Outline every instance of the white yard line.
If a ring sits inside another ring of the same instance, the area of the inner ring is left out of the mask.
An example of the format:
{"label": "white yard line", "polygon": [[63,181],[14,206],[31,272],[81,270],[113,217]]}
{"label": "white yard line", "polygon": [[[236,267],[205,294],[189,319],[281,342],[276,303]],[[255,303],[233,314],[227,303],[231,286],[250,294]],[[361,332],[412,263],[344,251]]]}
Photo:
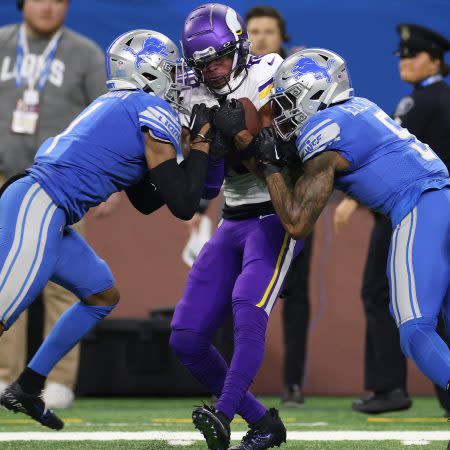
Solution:
{"label": "white yard line", "polygon": [[[139,441],[203,441],[202,435],[197,432],[182,432],[149,431],[145,432],[0,432],[0,441],[114,441],[118,440]],[[409,442],[420,441],[450,441],[450,431],[303,431],[288,432],[288,441],[380,441],[391,440]],[[232,440],[238,440],[242,438],[244,432],[232,432]]]}

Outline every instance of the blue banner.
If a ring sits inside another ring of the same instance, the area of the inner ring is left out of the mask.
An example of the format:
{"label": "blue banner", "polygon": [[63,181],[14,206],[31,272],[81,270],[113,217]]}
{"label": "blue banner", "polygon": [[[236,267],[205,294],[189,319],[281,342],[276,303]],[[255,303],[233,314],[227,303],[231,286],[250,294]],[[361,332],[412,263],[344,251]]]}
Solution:
{"label": "blue banner", "polygon": [[[243,16],[249,8],[261,4],[274,6],[284,15],[291,40],[286,48],[302,46],[328,48],[341,54],[347,61],[356,94],[373,100],[390,114],[400,98],[410,91],[410,87],[400,81],[398,73],[398,58],[392,55],[398,43],[398,36],[395,30],[396,24],[404,22],[420,24],[431,28],[450,38],[448,19],[450,15],[450,0],[388,0],[368,1],[353,0],[337,1],[327,0],[275,1],[231,0],[226,3],[233,7]],[[117,35],[131,29],[142,28],[154,29],[168,35],[174,42],[179,42],[181,29],[185,17],[190,10],[205,2],[199,1],[129,0],[71,0],[66,25],[97,42],[104,50]],[[21,21],[21,16],[15,7],[15,0],[0,2],[0,25]]]}

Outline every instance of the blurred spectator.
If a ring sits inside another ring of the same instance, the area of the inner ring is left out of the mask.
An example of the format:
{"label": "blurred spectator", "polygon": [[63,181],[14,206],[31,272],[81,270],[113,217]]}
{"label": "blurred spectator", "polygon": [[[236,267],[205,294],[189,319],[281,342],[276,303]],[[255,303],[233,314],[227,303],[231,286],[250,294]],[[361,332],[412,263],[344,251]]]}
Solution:
{"label": "blurred spectator", "polygon": [[284,58],[288,55],[282,45],[290,40],[286,30],[286,23],[279,11],[274,8],[267,6],[256,6],[248,11],[245,18],[247,26],[247,30],[251,43],[251,53],[255,55],[263,55],[271,53],[277,53]]}
{"label": "blurred spectator", "polygon": [[[367,322],[365,356],[365,389],[372,393],[353,402],[353,409],[367,413],[379,413],[408,408],[411,403],[406,391],[406,360],[401,350],[397,328],[389,310],[389,288],[386,275],[386,266],[392,230],[390,220],[379,214],[375,214],[375,224],[372,232],[366,264],[361,295],[363,300]],[[414,92],[400,101],[394,114],[394,119],[423,142],[429,144],[449,168],[450,158],[450,87],[443,79],[449,72],[449,68],[444,61],[444,52],[450,50],[450,42],[442,36],[429,29],[417,25],[401,24],[396,28],[400,35],[400,44],[396,53],[400,58],[399,68],[401,80],[414,85]],[[344,199],[336,210],[334,221],[336,231],[340,230],[348,221],[357,206],[354,200]],[[436,387],[441,406],[446,410],[446,415],[450,415],[450,401],[447,393]],[[441,336],[445,336],[445,328],[441,323],[439,329]]]}
{"label": "blurred spectator", "polygon": [[[306,354],[309,317],[309,274],[310,270],[313,236],[311,235],[305,239],[304,248],[293,262],[280,297],[284,299],[283,314],[284,344],[285,356],[283,374],[284,389],[281,402],[287,406],[296,406],[304,403],[304,397],[302,391]],[[287,34],[285,20],[276,9],[266,6],[256,6],[246,13],[247,28],[251,44],[251,52],[256,55],[261,55],[269,53],[278,53],[282,56],[286,57],[286,52],[281,46],[290,40]]]}
{"label": "blurred spectator", "polygon": [[[0,27],[0,96],[2,100],[0,111],[0,186],[9,177],[23,171],[32,164],[36,150],[44,140],[59,133],[67,127],[72,119],[92,101],[105,91],[104,58],[101,50],[91,41],[63,26],[69,4],[69,0],[18,0],[17,5],[23,14],[23,23]],[[4,334],[0,348],[0,391],[17,378],[26,364],[26,332],[27,314],[23,313],[11,330]],[[44,395],[48,408],[68,407],[73,399],[73,391],[78,369],[78,348],[74,348],[58,365],[50,375]],[[45,335],[50,330],[59,316],[77,300],[72,294],[53,283],[49,283],[43,293],[45,308]],[[83,225],[78,224],[78,232]]]}
{"label": "blurred spectator", "polygon": [[186,222],[186,227],[187,225],[190,234],[187,242],[182,252],[182,260],[188,267],[192,267],[193,264],[205,243],[211,238],[213,225],[212,221],[205,213],[210,204],[210,201],[205,199],[201,199],[198,210],[194,215],[192,219]]}

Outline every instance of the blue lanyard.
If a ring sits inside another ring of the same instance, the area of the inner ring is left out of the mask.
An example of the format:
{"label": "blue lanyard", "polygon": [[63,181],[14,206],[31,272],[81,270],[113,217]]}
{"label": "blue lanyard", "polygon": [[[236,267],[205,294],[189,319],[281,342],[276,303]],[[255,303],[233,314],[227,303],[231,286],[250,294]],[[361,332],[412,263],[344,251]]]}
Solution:
{"label": "blue lanyard", "polygon": [[[54,58],[61,38],[62,33],[60,30],[51,40],[41,56],[47,54],[45,58],[45,63],[43,64],[43,68],[39,76],[39,81],[36,88],[40,91],[45,87],[50,71],[50,66]],[[22,83],[21,71],[24,57],[25,56],[24,43],[26,38],[25,33],[24,26],[21,26],[19,30],[17,46],[16,65],[16,87],[21,87]],[[28,52],[28,44],[27,46],[27,54]],[[32,88],[36,86],[28,86]]]}
{"label": "blue lanyard", "polygon": [[418,84],[422,87],[425,87],[435,83],[439,81],[443,80],[443,76],[439,74],[433,76],[431,76],[427,78]]}

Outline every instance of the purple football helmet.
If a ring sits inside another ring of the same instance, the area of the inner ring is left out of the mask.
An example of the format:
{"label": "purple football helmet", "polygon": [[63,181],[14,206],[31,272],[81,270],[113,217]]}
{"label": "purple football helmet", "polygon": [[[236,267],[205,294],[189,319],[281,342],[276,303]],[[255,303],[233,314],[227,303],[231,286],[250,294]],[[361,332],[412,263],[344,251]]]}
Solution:
{"label": "purple football helmet", "polygon": [[[215,94],[223,95],[233,92],[241,85],[247,73],[246,64],[250,46],[244,21],[233,9],[225,5],[216,3],[209,3],[196,8],[186,17],[182,35],[182,45],[186,62],[194,71],[199,81],[205,84]],[[231,71],[223,79],[223,87],[217,88],[203,78],[202,69],[213,61],[226,55],[231,56],[233,60]],[[242,72],[246,71],[239,81],[235,80]]]}

